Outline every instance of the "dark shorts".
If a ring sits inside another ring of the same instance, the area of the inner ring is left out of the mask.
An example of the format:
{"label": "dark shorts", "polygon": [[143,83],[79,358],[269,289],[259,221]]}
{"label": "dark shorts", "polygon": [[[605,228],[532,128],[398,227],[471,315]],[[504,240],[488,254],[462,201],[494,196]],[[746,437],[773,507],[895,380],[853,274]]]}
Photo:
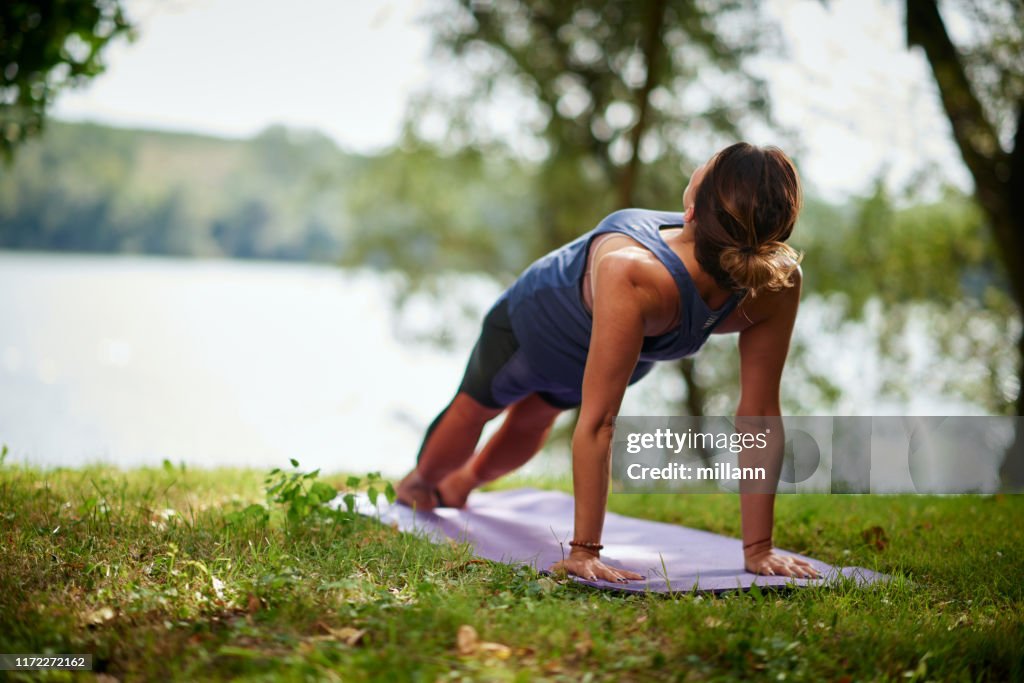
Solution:
{"label": "dark shorts", "polygon": [[471,353],[459,390],[466,393],[479,403],[491,408],[503,408],[533,393],[537,394],[548,404],[561,409],[577,408],[580,404],[582,387],[562,388],[554,387],[532,370],[514,334],[509,316],[507,299],[501,299],[488,313],[483,321],[481,333]]}

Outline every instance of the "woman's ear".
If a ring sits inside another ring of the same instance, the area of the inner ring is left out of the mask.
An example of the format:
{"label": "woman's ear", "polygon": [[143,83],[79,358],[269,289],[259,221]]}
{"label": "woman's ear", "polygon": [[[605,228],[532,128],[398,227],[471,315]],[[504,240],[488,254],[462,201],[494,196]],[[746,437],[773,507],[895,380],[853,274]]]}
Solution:
{"label": "woman's ear", "polygon": [[691,206],[685,208],[684,213],[684,222],[689,224],[693,220],[695,212],[693,205],[689,205]]}

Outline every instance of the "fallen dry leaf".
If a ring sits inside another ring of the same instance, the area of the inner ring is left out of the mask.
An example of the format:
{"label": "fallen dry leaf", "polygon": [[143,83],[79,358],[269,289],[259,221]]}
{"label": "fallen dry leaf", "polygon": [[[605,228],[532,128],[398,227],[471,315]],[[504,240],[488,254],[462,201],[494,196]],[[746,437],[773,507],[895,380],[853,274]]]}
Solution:
{"label": "fallen dry leaf", "polygon": [[330,629],[330,633],[333,637],[349,646],[355,646],[361,642],[366,633],[366,629],[357,629],[353,627],[343,627],[339,629]]}
{"label": "fallen dry leaf", "polygon": [[593,648],[593,642],[589,634],[590,633],[583,633],[578,642],[574,645],[574,649],[578,657],[585,657],[590,653]]}
{"label": "fallen dry leaf", "polygon": [[469,625],[461,625],[457,632],[457,650],[460,655],[466,656],[477,654],[495,657],[502,660],[510,658],[513,652],[509,646],[500,643],[481,641],[475,628]]}
{"label": "fallen dry leaf", "polygon": [[484,641],[479,643],[478,652],[493,656],[503,660],[507,659],[511,656],[512,652],[511,648],[503,644],[494,642],[488,642]]}
{"label": "fallen dry leaf", "polygon": [[467,625],[461,625],[457,632],[457,649],[460,655],[472,655],[476,650],[479,640],[477,632],[474,627]]}
{"label": "fallen dry leaf", "polygon": [[873,526],[863,531],[861,535],[865,543],[873,546],[878,550],[883,550],[888,546],[889,542],[887,535],[883,528],[879,526]]}
{"label": "fallen dry leaf", "polygon": [[88,615],[87,619],[90,624],[101,624],[115,617],[115,611],[110,606],[105,606],[95,610]]}

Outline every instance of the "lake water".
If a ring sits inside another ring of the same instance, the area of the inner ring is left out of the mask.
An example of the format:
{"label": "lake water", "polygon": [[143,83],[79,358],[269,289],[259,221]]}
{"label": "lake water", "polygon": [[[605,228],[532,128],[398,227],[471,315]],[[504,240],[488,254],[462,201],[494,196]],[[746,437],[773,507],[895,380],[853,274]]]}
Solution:
{"label": "lake water", "polygon": [[429,344],[410,345],[394,335],[386,280],[377,275],[322,266],[126,257],[65,256],[0,253],[0,440],[10,446],[12,458],[37,463],[71,465],[100,460],[121,465],[158,464],[165,458],[194,464],[274,466],[296,457],[304,466],[398,475],[412,463],[423,428],[445,404],[457,385],[468,349],[440,350]]}
{"label": "lake water", "polygon": [[[480,322],[472,316],[457,326],[449,349],[397,336],[388,278],[378,274],[323,266],[254,262],[11,253],[0,252],[0,442],[10,446],[12,460],[51,465],[78,465],[99,460],[119,465],[158,464],[164,459],[196,465],[280,466],[293,456],[306,467],[400,475],[412,464],[424,429],[455,391]],[[871,408],[871,359],[836,365],[836,375],[851,398],[845,414],[884,414]],[[679,379],[661,369],[628,393],[622,414],[645,414]],[[832,363],[840,348],[849,356],[856,340],[822,333],[812,305],[801,313],[801,334],[813,336],[822,363]],[[501,290],[486,279],[462,278],[450,301],[453,309],[466,304],[481,312]],[[979,411],[933,402],[910,407],[918,413],[963,414]],[[424,304],[402,323],[427,328],[441,312]],[[564,446],[534,467],[564,470],[569,459]]]}

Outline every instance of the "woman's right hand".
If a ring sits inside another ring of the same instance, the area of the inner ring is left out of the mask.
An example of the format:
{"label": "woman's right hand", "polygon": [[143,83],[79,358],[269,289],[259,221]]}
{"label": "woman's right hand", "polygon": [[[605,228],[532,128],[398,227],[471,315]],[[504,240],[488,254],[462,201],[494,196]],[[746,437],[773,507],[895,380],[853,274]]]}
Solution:
{"label": "woman's right hand", "polygon": [[617,569],[604,564],[596,554],[583,550],[578,550],[574,548],[567,558],[553,565],[550,570],[555,572],[563,570],[569,574],[577,576],[590,581],[599,580],[623,583],[632,580],[642,580],[646,578],[637,573],[622,569]]}
{"label": "woman's right hand", "polygon": [[745,567],[749,572],[760,575],[815,579],[821,578],[821,573],[806,561],[800,558],[775,553],[773,548],[769,547],[759,551],[746,554],[745,559]]}

